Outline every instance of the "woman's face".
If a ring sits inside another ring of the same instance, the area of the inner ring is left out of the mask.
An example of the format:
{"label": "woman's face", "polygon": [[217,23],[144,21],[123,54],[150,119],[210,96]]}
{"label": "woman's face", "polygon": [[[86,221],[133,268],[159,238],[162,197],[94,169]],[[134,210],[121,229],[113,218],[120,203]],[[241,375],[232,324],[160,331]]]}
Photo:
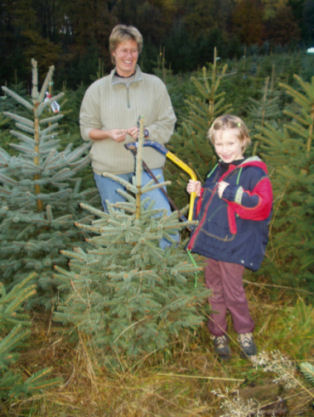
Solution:
{"label": "woman's face", "polygon": [[117,48],[112,52],[113,57],[115,58],[116,70],[119,75],[123,77],[128,77],[132,75],[135,71],[135,70],[139,55],[137,42],[133,40],[125,40],[118,44]]}

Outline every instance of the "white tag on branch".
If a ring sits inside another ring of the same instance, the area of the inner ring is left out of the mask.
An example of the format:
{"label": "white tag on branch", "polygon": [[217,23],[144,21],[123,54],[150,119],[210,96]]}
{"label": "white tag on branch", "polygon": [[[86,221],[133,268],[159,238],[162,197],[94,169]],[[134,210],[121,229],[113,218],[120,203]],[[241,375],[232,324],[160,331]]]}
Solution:
{"label": "white tag on branch", "polygon": [[[58,102],[54,100],[50,104],[51,109],[53,113],[58,113],[60,110],[60,106]],[[50,100],[51,98],[51,94],[48,92],[46,92],[45,102]]]}

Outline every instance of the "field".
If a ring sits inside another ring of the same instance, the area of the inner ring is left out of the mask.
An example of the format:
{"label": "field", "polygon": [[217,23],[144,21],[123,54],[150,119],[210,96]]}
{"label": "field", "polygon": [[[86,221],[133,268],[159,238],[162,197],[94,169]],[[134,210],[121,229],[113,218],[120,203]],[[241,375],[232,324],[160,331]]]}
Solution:
{"label": "field", "polygon": [[[34,173],[25,169],[34,166],[32,139],[28,138],[21,147],[21,137],[12,135],[13,124],[9,115],[0,119],[1,133],[0,168],[1,228],[0,271],[2,275],[0,364],[2,399],[0,413],[2,417],[180,417],[243,417],[266,416],[310,417],[313,413],[313,243],[313,156],[314,96],[313,57],[299,53],[244,57],[238,61],[221,62],[217,57],[205,67],[188,74],[175,74],[162,64],[155,71],[167,84],[178,119],[176,131],[167,147],[195,170],[202,179],[216,158],[205,137],[210,121],[217,115],[228,110],[242,117],[250,128],[253,144],[249,152],[260,156],[268,165],[274,192],[274,207],[266,256],[261,269],[257,273],[245,272],[245,285],[251,312],[256,324],[255,334],[259,355],[254,363],[240,356],[239,347],[230,322],[229,333],[233,355],[229,361],[220,361],[215,354],[206,326],[206,302],[195,302],[204,319],[203,325],[188,328],[173,334],[163,348],[150,350],[131,360],[124,349],[117,353],[112,367],[105,366],[106,347],[92,344],[92,333],[81,331],[78,322],[56,320],[56,312],[65,292],[71,293],[71,285],[56,284],[56,271],[62,270],[83,282],[94,271],[84,266],[94,262],[76,263],[68,257],[85,255],[92,232],[88,229],[82,233],[74,227],[74,222],[88,223],[92,220],[77,204],[82,201],[94,205],[95,216],[100,206],[89,165],[86,161],[86,149],[75,153],[81,142],[77,120],[80,104],[86,85],[70,92],[65,86],[60,103],[64,116],[37,168],[42,175],[40,193],[34,186]],[[167,160],[165,174],[170,183],[168,192],[180,208],[187,204],[185,189],[187,177]],[[9,111],[22,117],[34,117],[20,106],[23,101],[7,94],[0,103],[0,111]],[[18,83],[13,89],[26,98],[28,87]],[[31,288],[22,289],[25,276],[32,273]],[[81,167],[68,179],[68,159],[73,167]],[[91,287],[86,298],[100,295]],[[25,203],[29,195],[34,195],[35,205]],[[41,377],[57,378],[49,384]],[[114,276],[112,268],[104,279]],[[125,263],[125,275],[132,268]],[[17,382],[18,374],[27,384]],[[44,174],[49,161],[50,171]],[[82,306],[76,297],[77,309]],[[78,252],[69,253],[74,246]]]}
{"label": "field", "polygon": [[[78,345],[69,343],[63,329],[53,324],[48,316],[34,315],[32,342],[22,357],[22,365],[26,373],[34,372],[38,367],[53,367],[53,375],[62,377],[63,382],[59,387],[12,406],[4,415],[16,416],[75,417],[83,416],[94,417],[105,417],[126,416],[131,417],[228,416],[299,416],[308,417],[312,416],[313,389],[299,369],[301,362],[313,361],[313,308],[304,302],[301,290],[296,300],[290,289],[273,288],[265,283],[248,281],[246,288],[253,317],[256,322],[256,341],[260,352],[267,352],[271,358],[269,371],[240,357],[234,332],[230,330],[231,346],[233,354],[231,360],[222,362],[217,359],[205,325],[198,331],[183,334],[162,352],[156,352],[141,358],[135,363],[129,364],[126,358],[119,358],[122,367],[110,373],[98,363],[96,357],[87,349],[83,335]],[[30,411],[24,414],[19,411],[30,406]],[[277,352],[273,358],[271,352]]]}

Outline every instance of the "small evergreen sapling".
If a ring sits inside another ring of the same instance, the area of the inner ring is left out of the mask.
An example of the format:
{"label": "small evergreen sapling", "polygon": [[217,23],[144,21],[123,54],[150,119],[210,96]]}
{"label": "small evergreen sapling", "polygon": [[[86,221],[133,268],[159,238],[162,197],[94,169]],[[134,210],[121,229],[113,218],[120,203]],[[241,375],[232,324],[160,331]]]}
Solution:
{"label": "small evergreen sapling", "polygon": [[[231,106],[225,100],[226,93],[222,90],[222,83],[227,71],[227,65],[219,66],[217,55],[216,49],[214,49],[213,63],[204,68],[191,78],[195,91],[185,100],[186,110],[185,115],[173,137],[169,147],[179,158],[183,160],[195,170],[199,178],[203,180],[211,165],[216,161],[216,157],[211,146],[207,138],[207,133],[211,124],[216,117],[224,113],[231,111]],[[185,190],[187,179],[185,175],[174,170],[172,164],[166,164],[167,176],[172,182],[172,188],[170,185],[169,192],[176,198],[177,204],[182,206],[186,200],[186,194],[179,190]]]}
{"label": "small evergreen sapling", "polygon": [[306,379],[314,386],[314,365],[308,362],[301,362],[299,366],[300,370]]}
{"label": "small evergreen sapling", "polygon": [[295,76],[298,86],[298,90],[286,84],[280,84],[294,100],[284,112],[289,120],[280,128],[269,122],[259,128],[258,138],[263,155],[269,166],[275,197],[273,215],[270,230],[270,238],[265,267],[270,267],[269,274],[275,282],[279,282],[313,291],[313,234],[314,182],[313,159],[314,101],[314,77],[308,82],[303,81],[299,76]]}
{"label": "small evergreen sapling", "polygon": [[50,368],[43,369],[25,378],[22,371],[16,365],[18,359],[21,351],[25,350],[25,346],[30,335],[30,329],[31,321],[28,315],[24,311],[24,303],[36,293],[35,285],[31,284],[34,276],[30,275],[13,287],[10,291],[6,291],[5,286],[0,282],[0,394],[2,407],[2,411],[8,407],[14,398],[15,403],[29,395],[43,390],[60,383],[60,379],[54,378],[48,380],[47,375],[52,372]]}
{"label": "small evergreen sapling", "polygon": [[[270,82],[270,78],[268,76],[261,91],[262,98],[258,99],[255,99],[249,96],[247,108],[248,115],[247,117],[250,123],[250,134],[252,138],[254,138],[255,130],[255,125],[259,125],[259,129],[263,127],[267,121],[268,122],[280,119],[281,113],[279,105],[279,96],[278,92],[274,90],[272,86],[273,82]],[[252,150],[252,155],[256,155],[258,150],[258,140],[254,141],[254,146]]]}
{"label": "small evergreen sapling", "polygon": [[[140,200],[138,196],[155,187],[153,181],[143,187],[140,186],[140,145],[139,147],[135,182],[130,184],[111,174],[102,174],[122,183],[128,191],[121,191],[127,202],[108,204],[108,214],[85,204],[81,205],[97,217],[91,225],[77,224],[78,227],[94,235],[88,239],[88,249],[77,248],[73,251],[62,251],[70,260],[70,271],[57,266],[56,278],[61,292],[67,292],[67,296],[59,305],[55,316],[56,320],[73,326],[71,330],[77,334],[88,335],[90,346],[108,366],[116,364],[120,357],[133,359],[166,347],[185,328],[194,328],[200,325],[204,318],[197,307],[209,296],[209,291],[200,283],[194,286],[194,274],[198,268],[192,265],[183,249],[174,245],[163,251],[158,245],[162,236],[175,243],[171,234],[178,232],[191,222],[179,223],[178,213],[174,212],[169,216],[153,209],[149,199]],[[166,185],[162,183],[158,187]]]}
{"label": "small evergreen sapling", "polygon": [[78,202],[88,199],[88,191],[82,192],[80,188],[80,178],[76,175],[88,162],[87,147],[82,146],[73,150],[71,143],[62,151],[58,151],[59,143],[57,128],[59,120],[63,117],[61,113],[52,114],[48,111],[52,102],[59,99],[61,95],[46,99],[45,95],[53,74],[53,66],[49,70],[40,91],[38,91],[38,82],[37,63],[33,59],[33,84],[31,101],[25,98],[6,87],[2,87],[3,91],[21,107],[21,114],[14,112],[4,112],[4,114],[15,122],[15,129],[11,130],[11,134],[18,139],[18,143],[11,143],[12,154],[0,147],[0,196],[1,206],[0,235],[1,242],[0,253],[0,272],[5,283],[10,286],[18,282],[31,272],[35,270],[38,274],[39,293],[32,301],[49,306],[55,294],[52,278],[52,264],[65,265],[64,259],[59,252],[61,248],[69,247],[72,243],[76,245],[83,244],[82,234],[74,225],[74,219],[79,215]]}

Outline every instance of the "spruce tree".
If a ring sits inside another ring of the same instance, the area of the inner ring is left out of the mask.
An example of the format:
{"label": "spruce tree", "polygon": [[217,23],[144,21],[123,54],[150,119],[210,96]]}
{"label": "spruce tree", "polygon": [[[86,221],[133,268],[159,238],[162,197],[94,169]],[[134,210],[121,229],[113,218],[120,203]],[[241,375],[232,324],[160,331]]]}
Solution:
{"label": "spruce tree", "polygon": [[[247,112],[248,126],[250,129],[250,136],[254,139],[256,132],[255,126],[258,125],[259,129],[263,127],[266,122],[275,121],[278,125],[278,120],[281,117],[282,113],[279,106],[279,93],[274,88],[274,81],[267,77],[265,81],[264,85],[261,91],[261,98],[255,99],[249,96],[249,101],[247,107]],[[258,140],[256,140],[251,153],[255,156],[258,151]]]}
{"label": "spruce tree", "polygon": [[37,62],[32,59],[32,88],[31,99],[25,98],[6,87],[2,87],[5,94],[15,101],[21,109],[19,114],[15,112],[4,112],[5,116],[13,120],[16,128],[11,130],[11,134],[19,141],[11,144],[12,153],[0,147],[0,194],[1,206],[0,237],[1,241],[0,254],[0,272],[5,283],[9,286],[14,285],[34,270],[38,273],[37,283],[39,288],[38,295],[31,301],[49,306],[53,300],[55,293],[52,276],[52,265],[57,264],[65,265],[64,257],[60,255],[60,249],[74,245],[83,244],[82,234],[73,224],[79,213],[78,202],[87,200],[89,191],[81,191],[78,173],[88,163],[87,146],[83,145],[75,149],[69,143],[64,150],[59,150],[58,122],[62,117],[61,112],[51,114],[50,105],[60,98],[62,93],[50,98],[45,97],[49,85],[52,81],[54,66],[50,68],[39,92],[38,87],[38,79]]}
{"label": "spruce tree", "polygon": [[1,415],[4,415],[9,408],[12,401],[16,403],[27,396],[46,389],[61,381],[56,378],[50,379],[46,377],[52,372],[50,368],[43,369],[25,378],[23,370],[17,365],[20,353],[24,351],[29,339],[31,322],[30,318],[24,311],[24,303],[36,293],[35,285],[31,283],[33,276],[29,275],[9,291],[7,291],[4,285],[0,282],[0,379]]}
{"label": "spruce tree", "polygon": [[[199,268],[194,266],[181,246],[177,247],[173,234],[192,223],[179,221],[177,212],[173,212],[170,216],[152,208],[153,204],[148,198],[141,201],[140,196],[154,187],[161,187],[166,183],[156,184],[152,181],[143,187],[140,183],[141,173],[141,147],[139,144],[136,168],[136,176],[132,185],[111,174],[102,174],[122,183],[128,191],[121,191],[127,202],[112,204],[108,203],[108,213],[85,204],[81,205],[97,218],[90,224],[77,224],[78,228],[85,230],[94,235],[88,239],[88,249],[78,248],[72,251],[62,251],[70,260],[70,270],[56,266],[56,278],[63,293],[67,292],[67,296],[59,305],[54,317],[58,321],[68,325],[77,336],[82,335],[89,341],[89,346],[107,366],[116,365],[121,358],[133,359],[166,347],[185,328],[194,328],[200,325],[204,318],[197,307],[209,296],[209,291],[204,287],[202,278],[197,284],[194,275]],[[163,236],[174,244],[163,251],[159,246],[159,241]]]}
{"label": "spruce tree", "polygon": [[263,156],[268,163],[275,195],[273,217],[270,229],[270,241],[268,247],[268,255],[264,264],[275,282],[279,282],[313,291],[313,257],[312,252],[313,246],[312,242],[313,236],[314,181],[313,160],[314,96],[314,76],[309,83],[304,81],[299,76],[295,75],[297,83],[297,89],[283,83],[279,84],[293,100],[287,107],[284,112],[289,120],[281,127],[267,122],[264,127],[260,127],[258,137]]}
{"label": "spruce tree", "polygon": [[[224,113],[231,111],[231,105],[225,102],[225,93],[221,88],[227,69],[227,65],[220,65],[217,57],[217,53],[215,48],[212,63],[205,67],[194,76],[190,77],[195,90],[196,91],[185,99],[186,114],[181,121],[169,144],[169,149],[194,169],[200,179],[203,180],[210,167],[216,162],[216,157],[206,135],[211,124],[216,117]],[[186,200],[186,193],[183,194],[187,181],[186,175],[177,171],[169,162],[166,166],[166,175],[172,182],[172,186],[169,187],[169,191],[173,196],[178,205],[183,205]]]}

